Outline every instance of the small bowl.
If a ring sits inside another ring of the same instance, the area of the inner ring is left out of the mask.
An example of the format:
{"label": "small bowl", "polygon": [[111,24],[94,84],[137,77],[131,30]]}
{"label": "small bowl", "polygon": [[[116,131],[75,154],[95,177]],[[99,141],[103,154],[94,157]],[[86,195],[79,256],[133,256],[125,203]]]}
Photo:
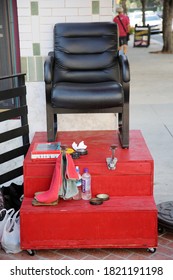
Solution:
{"label": "small bowl", "polygon": [[101,205],[103,202],[103,200],[99,198],[95,198],[97,197],[93,198],[92,198],[89,200],[90,204],[95,205]]}
{"label": "small bowl", "polygon": [[109,200],[109,195],[107,194],[97,194],[96,197],[97,198],[101,199],[103,201]]}
{"label": "small bowl", "polygon": [[85,149],[77,149],[77,152],[81,155],[87,155],[88,153],[89,152]]}
{"label": "small bowl", "polygon": [[71,155],[73,159],[78,159],[80,156],[81,155],[77,152],[73,152]]}

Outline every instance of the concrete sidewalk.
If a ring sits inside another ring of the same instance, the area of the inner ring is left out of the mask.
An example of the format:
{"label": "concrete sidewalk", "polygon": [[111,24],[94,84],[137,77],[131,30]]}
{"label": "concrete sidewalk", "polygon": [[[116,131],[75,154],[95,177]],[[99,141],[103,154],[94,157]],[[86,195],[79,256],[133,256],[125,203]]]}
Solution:
{"label": "concrete sidewalk", "polygon": [[152,155],[154,159],[155,172],[154,183],[155,181],[154,190],[154,196],[157,205],[160,202],[173,200],[173,122],[173,55],[169,54],[165,54],[151,53],[162,49],[162,45],[151,38],[150,46],[148,48],[142,47],[133,47],[133,36],[129,42],[128,57],[130,65],[131,77],[130,117],[130,129],[137,129],[141,130]]}

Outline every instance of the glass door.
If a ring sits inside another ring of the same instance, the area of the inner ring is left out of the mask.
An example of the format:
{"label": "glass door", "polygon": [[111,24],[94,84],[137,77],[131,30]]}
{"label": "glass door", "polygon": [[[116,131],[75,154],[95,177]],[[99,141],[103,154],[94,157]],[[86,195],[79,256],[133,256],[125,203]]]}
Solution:
{"label": "glass door", "polygon": [[[19,41],[18,25],[17,16],[17,11],[16,0],[0,0],[0,77],[7,76],[21,72],[20,71],[20,62]],[[17,102],[13,99],[9,99],[7,100],[2,102],[1,100],[0,105],[0,109],[6,109],[10,107],[10,108],[15,106],[15,102]],[[7,80],[1,80],[0,83],[0,91],[3,90],[13,87],[12,81],[9,79],[5,79]]]}

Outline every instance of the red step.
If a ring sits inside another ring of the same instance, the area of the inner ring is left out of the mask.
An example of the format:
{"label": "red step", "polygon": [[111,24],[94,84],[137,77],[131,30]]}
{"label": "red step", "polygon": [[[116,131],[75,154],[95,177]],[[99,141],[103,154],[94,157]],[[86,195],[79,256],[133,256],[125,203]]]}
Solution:
{"label": "red step", "polygon": [[[75,165],[79,166],[82,173],[83,167],[88,167],[92,177],[92,191],[93,195],[107,192],[111,195],[115,196],[120,196],[124,195],[131,196],[138,195],[140,196],[153,195],[153,160],[144,140],[140,131],[130,131],[130,149],[122,149],[119,143],[116,131],[82,131],[58,132],[58,136],[56,140],[71,147],[72,142],[79,143],[82,139],[88,147],[88,155],[82,156],[78,159],[74,159]],[[30,148],[24,162],[24,193],[25,197],[33,197],[35,192],[49,189],[55,164],[55,160],[44,159],[34,160],[31,159],[31,152],[35,143],[46,141],[46,132],[35,133],[35,135]],[[117,165],[115,170],[108,170],[106,163],[106,158],[111,156],[110,146],[113,144],[117,144],[116,156],[118,160]]]}
{"label": "red step", "polygon": [[28,249],[75,248],[140,248],[157,247],[157,210],[153,198],[148,196],[144,197],[131,196],[115,197],[111,196],[109,200],[98,206],[90,205],[88,201],[81,200],[77,201],[72,200],[66,201],[61,199],[56,206],[31,206],[32,198],[25,198],[22,204],[20,215],[21,223],[21,249]]}

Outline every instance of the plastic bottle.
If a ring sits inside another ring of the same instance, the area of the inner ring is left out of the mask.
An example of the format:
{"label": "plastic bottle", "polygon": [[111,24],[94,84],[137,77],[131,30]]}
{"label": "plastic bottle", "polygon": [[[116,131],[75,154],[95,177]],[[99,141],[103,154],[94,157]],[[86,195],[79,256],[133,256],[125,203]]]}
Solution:
{"label": "plastic bottle", "polygon": [[76,166],[76,171],[78,174],[79,178],[80,179],[76,181],[76,185],[78,189],[78,193],[74,196],[73,197],[74,200],[80,200],[81,199],[82,185],[80,171],[79,166]]}
{"label": "plastic bottle", "polygon": [[88,168],[84,168],[84,173],[82,175],[82,199],[87,200],[91,199],[91,174],[90,176]]}

